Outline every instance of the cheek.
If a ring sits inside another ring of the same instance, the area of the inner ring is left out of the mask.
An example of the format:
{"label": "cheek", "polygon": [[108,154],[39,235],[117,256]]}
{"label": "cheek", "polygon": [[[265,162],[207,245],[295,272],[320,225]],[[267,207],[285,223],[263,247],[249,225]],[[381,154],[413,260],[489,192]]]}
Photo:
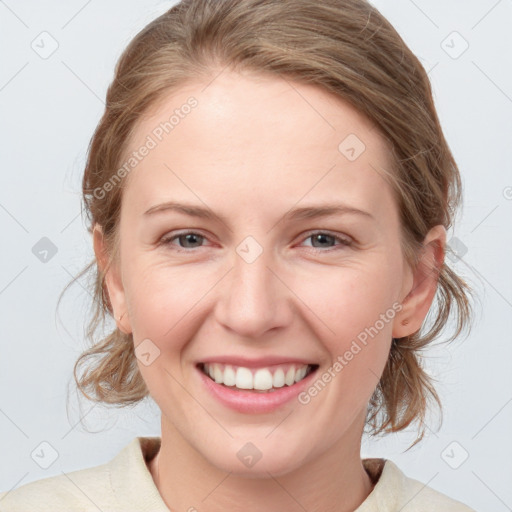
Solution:
{"label": "cheek", "polygon": [[[323,324],[322,334],[320,338],[334,340],[334,349],[338,343],[341,350],[345,343],[376,324],[379,331],[383,331],[386,336],[391,331],[392,321],[396,313],[396,300],[400,286],[398,264],[386,265],[383,258],[380,263],[378,259],[372,264],[356,265],[344,268],[330,268],[325,271],[325,279],[321,279],[321,275],[301,275],[296,277],[293,285],[293,289],[307,307],[316,314],[316,324]],[[386,316],[382,325],[382,315]]]}
{"label": "cheek", "polygon": [[200,300],[212,285],[192,270],[180,268],[139,261],[139,265],[133,265],[128,272],[130,276],[126,288],[127,295],[130,299],[130,317],[135,348],[140,347],[140,352],[150,352],[151,362],[147,365],[142,357],[138,357],[137,362],[139,369],[152,397],[159,405],[161,409],[178,411],[183,400],[183,390],[179,382],[183,382],[182,361],[181,354],[188,341],[194,337],[202,322],[201,318],[203,302]]}
{"label": "cheek", "polygon": [[197,314],[199,302],[211,286],[206,278],[202,277],[192,270],[181,267],[173,267],[141,263],[134,265],[126,272],[130,277],[126,286],[126,294],[129,299],[130,316],[134,339],[136,344],[147,337],[156,343],[161,350],[172,350],[176,347],[168,341],[186,339],[183,332],[194,325],[194,315]]}
{"label": "cheek", "polygon": [[400,287],[399,272],[399,261],[393,258],[377,257],[372,262],[343,268],[329,269],[324,281],[328,286],[317,286],[323,280],[315,280],[310,276],[295,280],[296,289],[310,309],[319,316],[309,324],[316,326],[315,331],[316,336],[328,354],[332,366],[328,375],[318,375],[332,382],[332,398],[337,405],[332,409],[342,415],[349,411],[358,411],[365,405],[375,389],[388,357],[391,343],[393,322],[400,305],[395,301]]}
{"label": "cheek", "polygon": [[[363,412],[378,383],[388,358],[391,344],[391,334],[393,322],[397,311],[397,304],[394,300],[394,294],[397,284],[391,277],[387,278],[379,272],[349,272],[345,269],[339,272],[333,272],[328,294],[316,294],[312,288],[306,300],[321,319],[314,322],[317,326],[316,335],[323,347],[328,353],[329,361],[306,392],[305,403],[320,395],[332,405],[325,412],[332,424],[346,424]],[[330,390],[324,395],[322,390],[325,386]]]}

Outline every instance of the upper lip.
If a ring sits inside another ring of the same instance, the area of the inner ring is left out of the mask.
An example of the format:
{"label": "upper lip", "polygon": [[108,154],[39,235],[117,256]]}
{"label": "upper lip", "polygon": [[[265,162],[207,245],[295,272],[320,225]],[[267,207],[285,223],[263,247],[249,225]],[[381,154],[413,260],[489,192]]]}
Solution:
{"label": "upper lip", "polygon": [[242,356],[226,355],[224,356],[220,356],[208,357],[202,360],[197,364],[212,364],[217,363],[250,368],[265,367],[276,365],[288,364],[305,365],[315,365],[314,361],[301,358],[295,358],[287,356],[271,356],[256,358],[249,358]]}

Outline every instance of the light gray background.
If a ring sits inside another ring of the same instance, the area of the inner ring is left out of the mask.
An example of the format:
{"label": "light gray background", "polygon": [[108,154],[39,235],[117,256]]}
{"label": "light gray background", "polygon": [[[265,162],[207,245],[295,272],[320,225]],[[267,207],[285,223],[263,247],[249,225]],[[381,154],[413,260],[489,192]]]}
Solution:
{"label": "light gray background", "polygon": [[[79,410],[72,379],[72,367],[83,346],[83,326],[89,298],[83,279],[66,294],[56,318],[56,301],[61,290],[93,256],[91,243],[80,215],[80,183],[87,145],[104,108],[103,101],[118,56],[136,32],[174,3],[152,0],[130,0],[48,2],[0,0],[0,34],[2,49],[0,76],[1,139],[0,212],[2,259],[0,274],[1,353],[0,358],[0,439],[1,447],[0,490],[8,490],[33,480],[105,463],[136,435],[160,435],[159,410],[150,400],[132,409],[110,411],[83,401]],[[512,212],[512,0],[379,0],[374,3],[393,24],[430,73],[442,126],[463,175],[465,202],[455,230],[449,234],[460,241],[453,245],[462,257],[453,264],[474,285],[480,298],[474,328],[468,339],[430,350],[429,368],[438,379],[445,410],[444,426],[410,451],[403,452],[413,439],[412,431],[382,439],[363,440],[363,456],[389,457],[407,474],[481,511],[512,511],[512,340],[511,216]],[[49,237],[58,252],[43,263],[31,250],[42,237]],[[35,52],[51,49],[51,37],[59,46],[48,59]],[[66,410],[66,390],[71,392],[70,409]],[[54,449],[58,458],[46,469],[39,466],[51,463]],[[84,415],[91,434],[79,423]]]}

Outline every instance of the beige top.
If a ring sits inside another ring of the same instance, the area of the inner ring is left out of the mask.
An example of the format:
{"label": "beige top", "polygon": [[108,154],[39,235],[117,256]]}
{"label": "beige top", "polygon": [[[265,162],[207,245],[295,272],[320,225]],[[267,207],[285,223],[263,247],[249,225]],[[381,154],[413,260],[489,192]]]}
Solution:
{"label": "beige top", "polygon": [[[158,491],[147,465],[159,450],[161,437],[136,437],[128,444],[110,461],[101,465],[39,480],[25,484],[13,490],[0,492],[0,512],[150,512],[169,512]],[[390,459],[363,459],[363,465],[375,484],[371,493],[355,512],[475,512],[473,509],[438,492],[416,480],[406,477]]]}

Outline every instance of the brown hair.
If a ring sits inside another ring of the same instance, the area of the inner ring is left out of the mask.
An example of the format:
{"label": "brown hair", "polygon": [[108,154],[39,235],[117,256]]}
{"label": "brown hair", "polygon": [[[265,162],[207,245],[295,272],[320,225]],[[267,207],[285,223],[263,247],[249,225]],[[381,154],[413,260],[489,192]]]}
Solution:
{"label": "brown hair", "polygon": [[[461,184],[458,169],[442,131],[434,105],[430,82],[423,67],[396,31],[377,9],[363,0],[183,0],[141,30],[125,49],[116,66],[114,78],[107,92],[105,111],[90,142],[83,181],[83,197],[91,234],[96,223],[102,227],[111,261],[117,259],[119,215],[124,179],[117,186],[105,187],[123,161],[123,156],[138,120],[170,92],[192,80],[211,79],[217,71],[227,67],[236,71],[246,69],[316,85],[337,95],[372,121],[391,148],[393,166],[389,174],[401,216],[404,255],[413,269],[427,231],[440,223],[448,229],[461,202]],[[454,340],[471,321],[470,288],[445,262],[439,272],[434,314],[429,311],[430,325],[407,337],[393,340],[386,367],[368,406],[367,424],[375,434],[402,430],[417,419],[422,430],[416,442],[423,438],[426,412],[431,400],[442,406],[430,378],[422,366],[421,350],[440,335],[451,313],[456,312],[455,332],[446,341]],[[103,339],[95,340],[97,330],[112,310],[104,283],[104,276],[94,259],[77,277],[93,270],[94,288],[93,314],[86,333],[92,344],[75,363],[74,376],[81,394],[93,401],[119,405],[134,404],[149,394],[137,366],[132,337],[116,329]],[[76,372],[83,364],[86,370],[79,377]]]}

